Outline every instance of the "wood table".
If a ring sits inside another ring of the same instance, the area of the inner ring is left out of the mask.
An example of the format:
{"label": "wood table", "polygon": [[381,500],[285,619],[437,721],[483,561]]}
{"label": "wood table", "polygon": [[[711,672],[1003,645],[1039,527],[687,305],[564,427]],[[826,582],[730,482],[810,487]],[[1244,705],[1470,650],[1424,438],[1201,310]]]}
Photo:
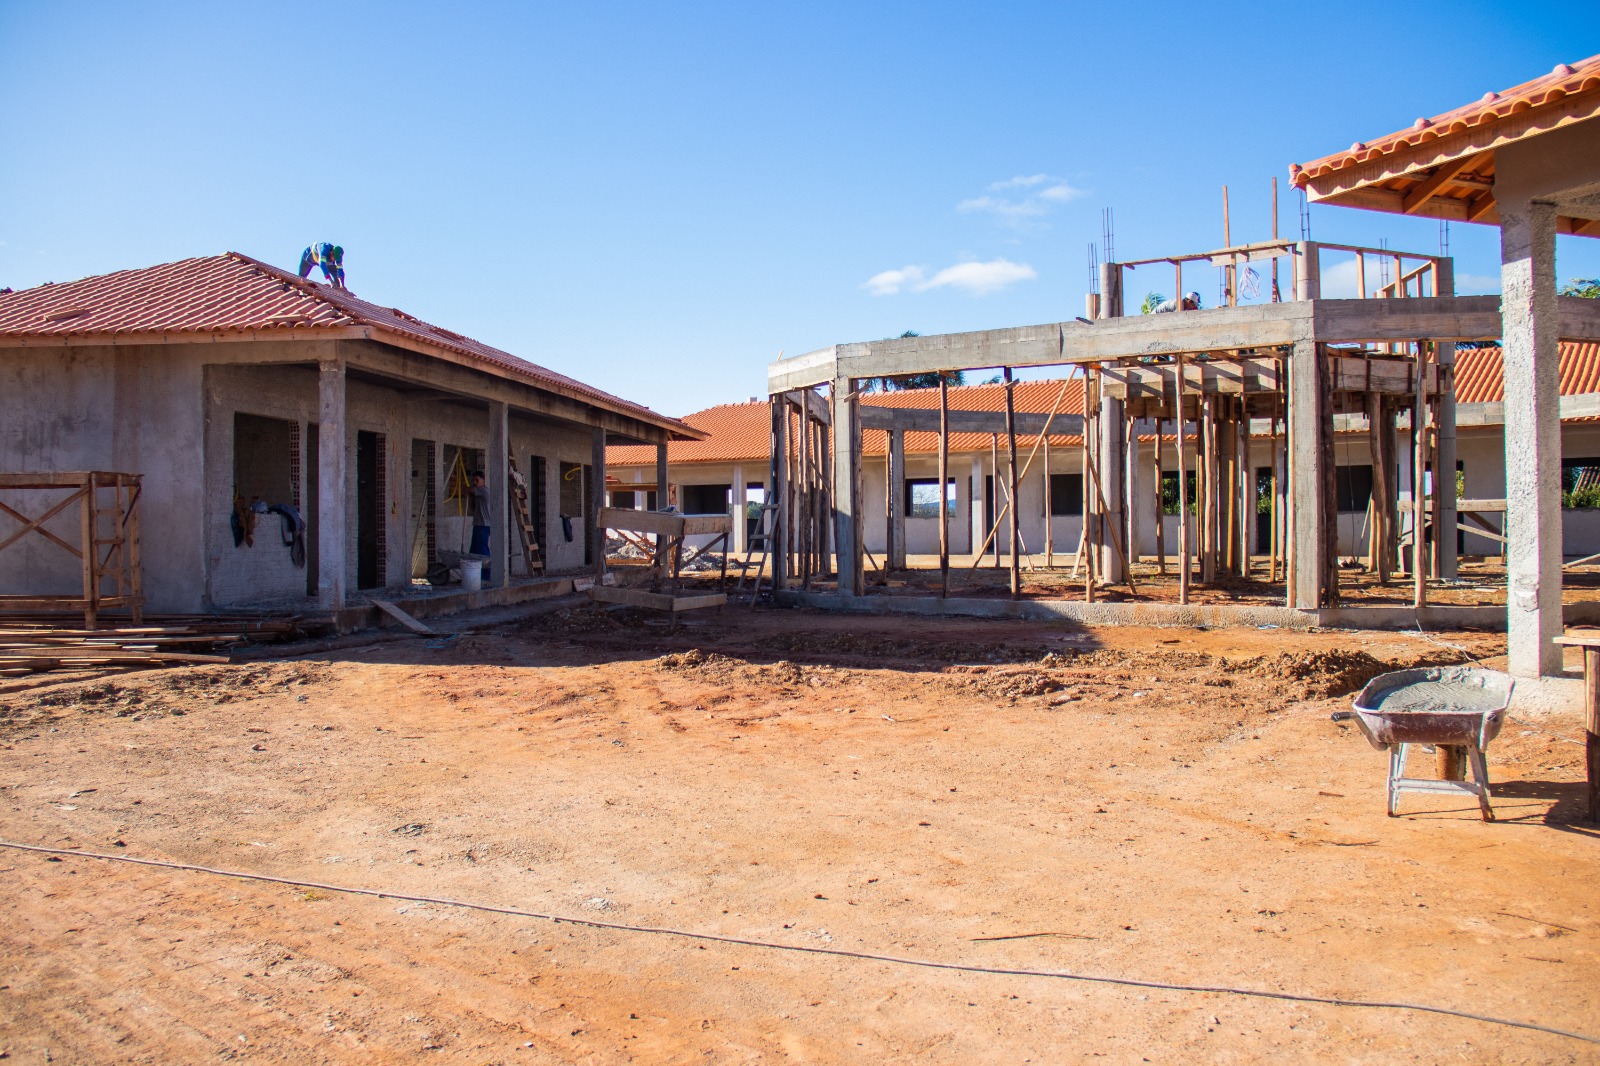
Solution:
{"label": "wood table", "polygon": [[1582,648],[1584,657],[1586,759],[1588,816],[1590,821],[1600,822],[1600,629],[1579,629],[1568,631],[1564,636],[1555,638],[1557,644]]}

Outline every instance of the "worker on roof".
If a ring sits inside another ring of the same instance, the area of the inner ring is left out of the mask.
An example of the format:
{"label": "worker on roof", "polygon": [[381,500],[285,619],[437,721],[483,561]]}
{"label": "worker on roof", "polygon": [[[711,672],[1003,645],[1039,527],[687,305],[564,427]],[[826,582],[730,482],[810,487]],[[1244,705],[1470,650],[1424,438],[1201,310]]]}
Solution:
{"label": "worker on roof", "polygon": [[302,254],[298,275],[303,279],[308,277],[314,267],[320,267],[325,280],[337,288],[345,288],[345,274],[342,263],[344,254],[341,246],[323,242],[306,247]]}
{"label": "worker on roof", "polygon": [[[1191,291],[1183,295],[1183,310],[1199,310],[1201,305],[1201,298],[1198,292]],[[1158,304],[1154,309],[1154,313],[1171,313],[1176,311],[1177,307],[1173,299],[1168,299]]]}

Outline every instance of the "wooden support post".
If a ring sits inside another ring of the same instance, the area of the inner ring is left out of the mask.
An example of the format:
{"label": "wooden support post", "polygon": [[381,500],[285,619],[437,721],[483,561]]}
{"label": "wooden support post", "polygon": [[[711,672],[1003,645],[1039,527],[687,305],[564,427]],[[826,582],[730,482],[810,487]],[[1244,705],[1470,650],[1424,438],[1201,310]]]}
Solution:
{"label": "wooden support post", "polygon": [[1586,707],[1585,728],[1588,820],[1600,824],[1600,648],[1584,647],[1585,703]]}
{"label": "wooden support post", "polygon": [[1121,503],[1123,515],[1122,535],[1129,567],[1139,558],[1136,517],[1138,512],[1137,488],[1138,472],[1138,435],[1136,431],[1136,419],[1127,416],[1125,403],[1122,407],[1122,496]]}
{"label": "wooden support post", "polygon": [[991,525],[989,536],[993,543],[994,566],[997,570],[1000,566],[1000,539],[996,534],[996,528],[1001,520],[1000,503],[999,496],[1003,486],[999,464],[998,434],[991,434],[991,469],[990,482],[992,489],[988,494],[991,509],[994,513],[994,521]]}
{"label": "wooden support post", "polygon": [[1009,524],[1010,552],[1010,593],[1013,599],[1019,598],[1021,593],[1020,570],[1021,549],[1019,480],[1018,475],[1014,396],[1015,385],[1010,367],[1005,367],[1003,371],[1005,386],[1005,410],[1008,447],[1008,471],[1010,515]]}
{"label": "wooden support post", "polygon": [[1201,492],[1201,521],[1200,578],[1203,583],[1212,583],[1216,580],[1217,526],[1218,514],[1216,488],[1218,474],[1214,394],[1201,392],[1201,435],[1204,465],[1200,480]]}
{"label": "wooden support post", "polygon": [[1154,419],[1154,443],[1152,451],[1152,470],[1154,497],[1154,510],[1155,530],[1154,541],[1159,575],[1164,576],[1167,571],[1165,550],[1164,521],[1164,500],[1161,453],[1162,439],[1161,418]]}
{"label": "wooden support post", "polygon": [[1179,559],[1179,605],[1186,605],[1189,601],[1191,573],[1188,492],[1188,454],[1185,415],[1185,363],[1181,354],[1176,361],[1176,428],[1178,463]]}
{"label": "wooden support post", "polygon": [[[1453,581],[1458,577],[1456,472],[1458,455],[1457,446],[1457,417],[1454,378],[1457,346],[1451,341],[1436,344],[1435,356],[1438,390],[1436,405],[1435,503],[1434,512],[1436,538],[1434,546],[1438,577]],[[1454,296],[1453,259],[1442,258],[1434,262],[1434,295],[1439,296]]]}
{"label": "wooden support post", "polygon": [[[788,417],[787,404],[782,394],[771,397],[771,463],[770,476],[772,487],[771,501],[777,504],[769,536],[768,547],[772,570],[772,586],[775,591],[787,588],[787,557],[785,546],[790,522],[788,452]],[[666,507],[665,478],[660,475],[665,465],[665,446],[658,446],[658,502],[662,507]]]}
{"label": "wooden support post", "polygon": [[1278,431],[1278,414],[1275,406],[1269,418],[1270,500],[1269,558],[1268,579],[1271,584],[1278,582],[1281,545],[1280,536],[1280,501],[1281,486]]}
{"label": "wooden support post", "polygon": [[904,433],[898,430],[888,430],[886,434],[886,509],[887,533],[885,554],[886,560],[886,569],[891,571],[905,568],[904,486],[905,482]]}
{"label": "wooden support post", "polygon": [[1427,557],[1426,472],[1427,450],[1427,353],[1425,344],[1418,344],[1415,356],[1415,382],[1412,424],[1413,453],[1412,504],[1412,544],[1413,608],[1420,608],[1426,605],[1428,562]]}
{"label": "wooden support post", "polygon": [[1053,495],[1051,485],[1052,472],[1049,441],[1047,436],[1043,442],[1044,537],[1045,541],[1046,569],[1053,569]]}
{"label": "wooden support post", "polygon": [[941,597],[949,597],[949,521],[947,491],[949,472],[949,405],[947,380],[941,374],[939,383],[940,397],[940,417],[938,467],[939,493],[939,526]]}

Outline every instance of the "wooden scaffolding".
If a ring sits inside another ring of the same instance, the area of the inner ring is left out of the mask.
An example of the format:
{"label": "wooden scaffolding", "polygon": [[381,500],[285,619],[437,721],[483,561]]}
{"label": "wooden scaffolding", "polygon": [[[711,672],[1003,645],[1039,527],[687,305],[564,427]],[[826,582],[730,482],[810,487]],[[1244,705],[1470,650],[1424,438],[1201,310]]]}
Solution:
{"label": "wooden scaffolding", "polygon": [[[34,533],[80,560],[82,594],[0,593],[0,613],[82,611],[85,629],[95,629],[100,611],[127,610],[136,626],[142,622],[143,601],[140,553],[139,510],[141,475],[118,472],[92,471],[52,473],[0,473],[0,512],[21,525],[0,540],[1,552]],[[79,515],[77,545],[49,528],[49,524],[77,504]],[[44,508],[36,517],[23,512],[29,506]],[[42,503],[35,497],[42,492],[47,498]],[[22,493],[30,494],[26,501],[17,497]],[[67,494],[53,499],[56,492]]]}

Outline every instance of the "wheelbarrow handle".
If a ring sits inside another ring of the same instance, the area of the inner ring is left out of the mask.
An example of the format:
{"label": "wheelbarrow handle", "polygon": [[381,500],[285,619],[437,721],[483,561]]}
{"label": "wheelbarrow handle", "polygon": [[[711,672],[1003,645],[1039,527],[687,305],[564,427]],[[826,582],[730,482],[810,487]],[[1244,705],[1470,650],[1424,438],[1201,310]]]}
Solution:
{"label": "wheelbarrow handle", "polygon": [[1330,720],[1334,722],[1342,722],[1352,720],[1358,717],[1353,711],[1338,711],[1331,714]]}

